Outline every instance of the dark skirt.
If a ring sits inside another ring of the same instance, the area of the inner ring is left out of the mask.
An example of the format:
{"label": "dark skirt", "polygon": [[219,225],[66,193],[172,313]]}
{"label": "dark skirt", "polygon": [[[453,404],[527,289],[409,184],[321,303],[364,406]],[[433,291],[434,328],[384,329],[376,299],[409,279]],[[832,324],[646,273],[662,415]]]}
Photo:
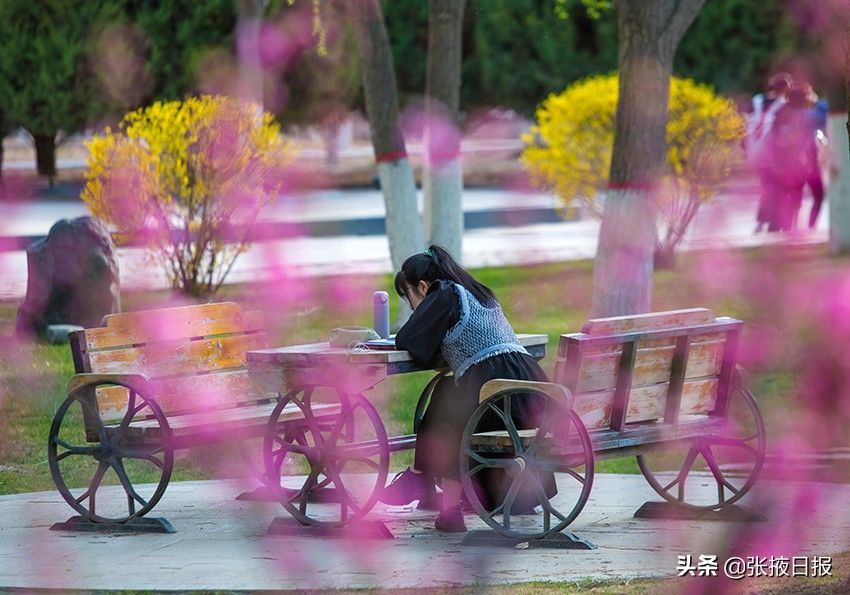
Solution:
{"label": "dark skirt", "polygon": [[[522,353],[508,353],[493,356],[469,368],[456,384],[452,376],[444,378],[437,384],[418,430],[414,464],[416,468],[436,477],[459,480],[459,473],[461,440],[466,424],[478,406],[480,389],[488,380],[499,379],[530,380],[548,382],[547,376],[533,357]],[[475,475],[486,507],[491,509],[499,504],[511,482],[502,469],[485,469]],[[546,404],[540,397],[533,395],[516,395],[511,402],[512,419],[519,429],[536,427],[544,414],[539,408]],[[479,427],[482,431],[505,429],[495,412],[482,417]],[[517,498],[514,510],[520,510],[536,504],[537,498],[533,492],[523,490]],[[540,477],[549,498],[557,493],[553,473],[544,473]]]}

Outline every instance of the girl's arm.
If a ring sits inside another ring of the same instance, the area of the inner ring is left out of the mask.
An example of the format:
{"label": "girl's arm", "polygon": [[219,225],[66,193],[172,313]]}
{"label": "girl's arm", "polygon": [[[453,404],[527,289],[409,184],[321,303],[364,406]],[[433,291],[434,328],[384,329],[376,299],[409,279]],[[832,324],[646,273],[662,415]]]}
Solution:
{"label": "girl's arm", "polygon": [[453,287],[449,282],[439,281],[432,285],[422,303],[414,310],[406,324],[399,330],[396,336],[396,347],[410,352],[416,362],[424,365],[431,364],[439,356],[442,342],[448,330],[460,320],[458,300]]}

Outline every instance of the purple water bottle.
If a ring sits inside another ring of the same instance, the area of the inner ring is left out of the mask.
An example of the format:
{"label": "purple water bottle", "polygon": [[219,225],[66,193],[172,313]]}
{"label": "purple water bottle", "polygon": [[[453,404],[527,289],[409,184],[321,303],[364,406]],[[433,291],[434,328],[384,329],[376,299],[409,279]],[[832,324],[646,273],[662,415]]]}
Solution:
{"label": "purple water bottle", "polygon": [[389,296],[387,292],[383,291],[378,291],[373,294],[373,315],[374,329],[381,338],[385,339],[389,338]]}

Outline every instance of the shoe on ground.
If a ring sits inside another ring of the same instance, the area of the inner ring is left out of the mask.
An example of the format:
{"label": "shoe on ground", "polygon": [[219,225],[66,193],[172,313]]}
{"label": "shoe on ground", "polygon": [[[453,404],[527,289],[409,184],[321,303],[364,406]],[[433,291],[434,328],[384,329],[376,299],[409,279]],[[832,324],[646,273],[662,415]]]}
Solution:
{"label": "shoe on ground", "polygon": [[442,510],[435,521],[435,528],[440,531],[453,533],[466,532],[467,528],[465,524],[463,515],[459,506],[448,509]]}
{"label": "shoe on ground", "polygon": [[415,473],[409,468],[397,474],[391,482],[384,490],[379,500],[386,504],[399,506],[408,504],[415,500],[427,500],[437,497],[433,478],[423,473]]}

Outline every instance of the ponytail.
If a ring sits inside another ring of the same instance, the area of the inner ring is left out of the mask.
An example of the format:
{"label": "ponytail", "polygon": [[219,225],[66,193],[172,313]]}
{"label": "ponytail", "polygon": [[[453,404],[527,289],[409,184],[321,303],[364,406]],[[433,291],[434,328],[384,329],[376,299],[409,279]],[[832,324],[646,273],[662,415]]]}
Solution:
{"label": "ponytail", "polygon": [[438,245],[431,245],[426,252],[413,255],[406,259],[395,278],[394,287],[399,296],[406,297],[406,287],[415,287],[423,280],[430,284],[436,281],[443,280],[454,282],[464,287],[485,307],[490,307],[496,304],[496,298],[491,289],[474,279],[451,255],[448,251]]}

